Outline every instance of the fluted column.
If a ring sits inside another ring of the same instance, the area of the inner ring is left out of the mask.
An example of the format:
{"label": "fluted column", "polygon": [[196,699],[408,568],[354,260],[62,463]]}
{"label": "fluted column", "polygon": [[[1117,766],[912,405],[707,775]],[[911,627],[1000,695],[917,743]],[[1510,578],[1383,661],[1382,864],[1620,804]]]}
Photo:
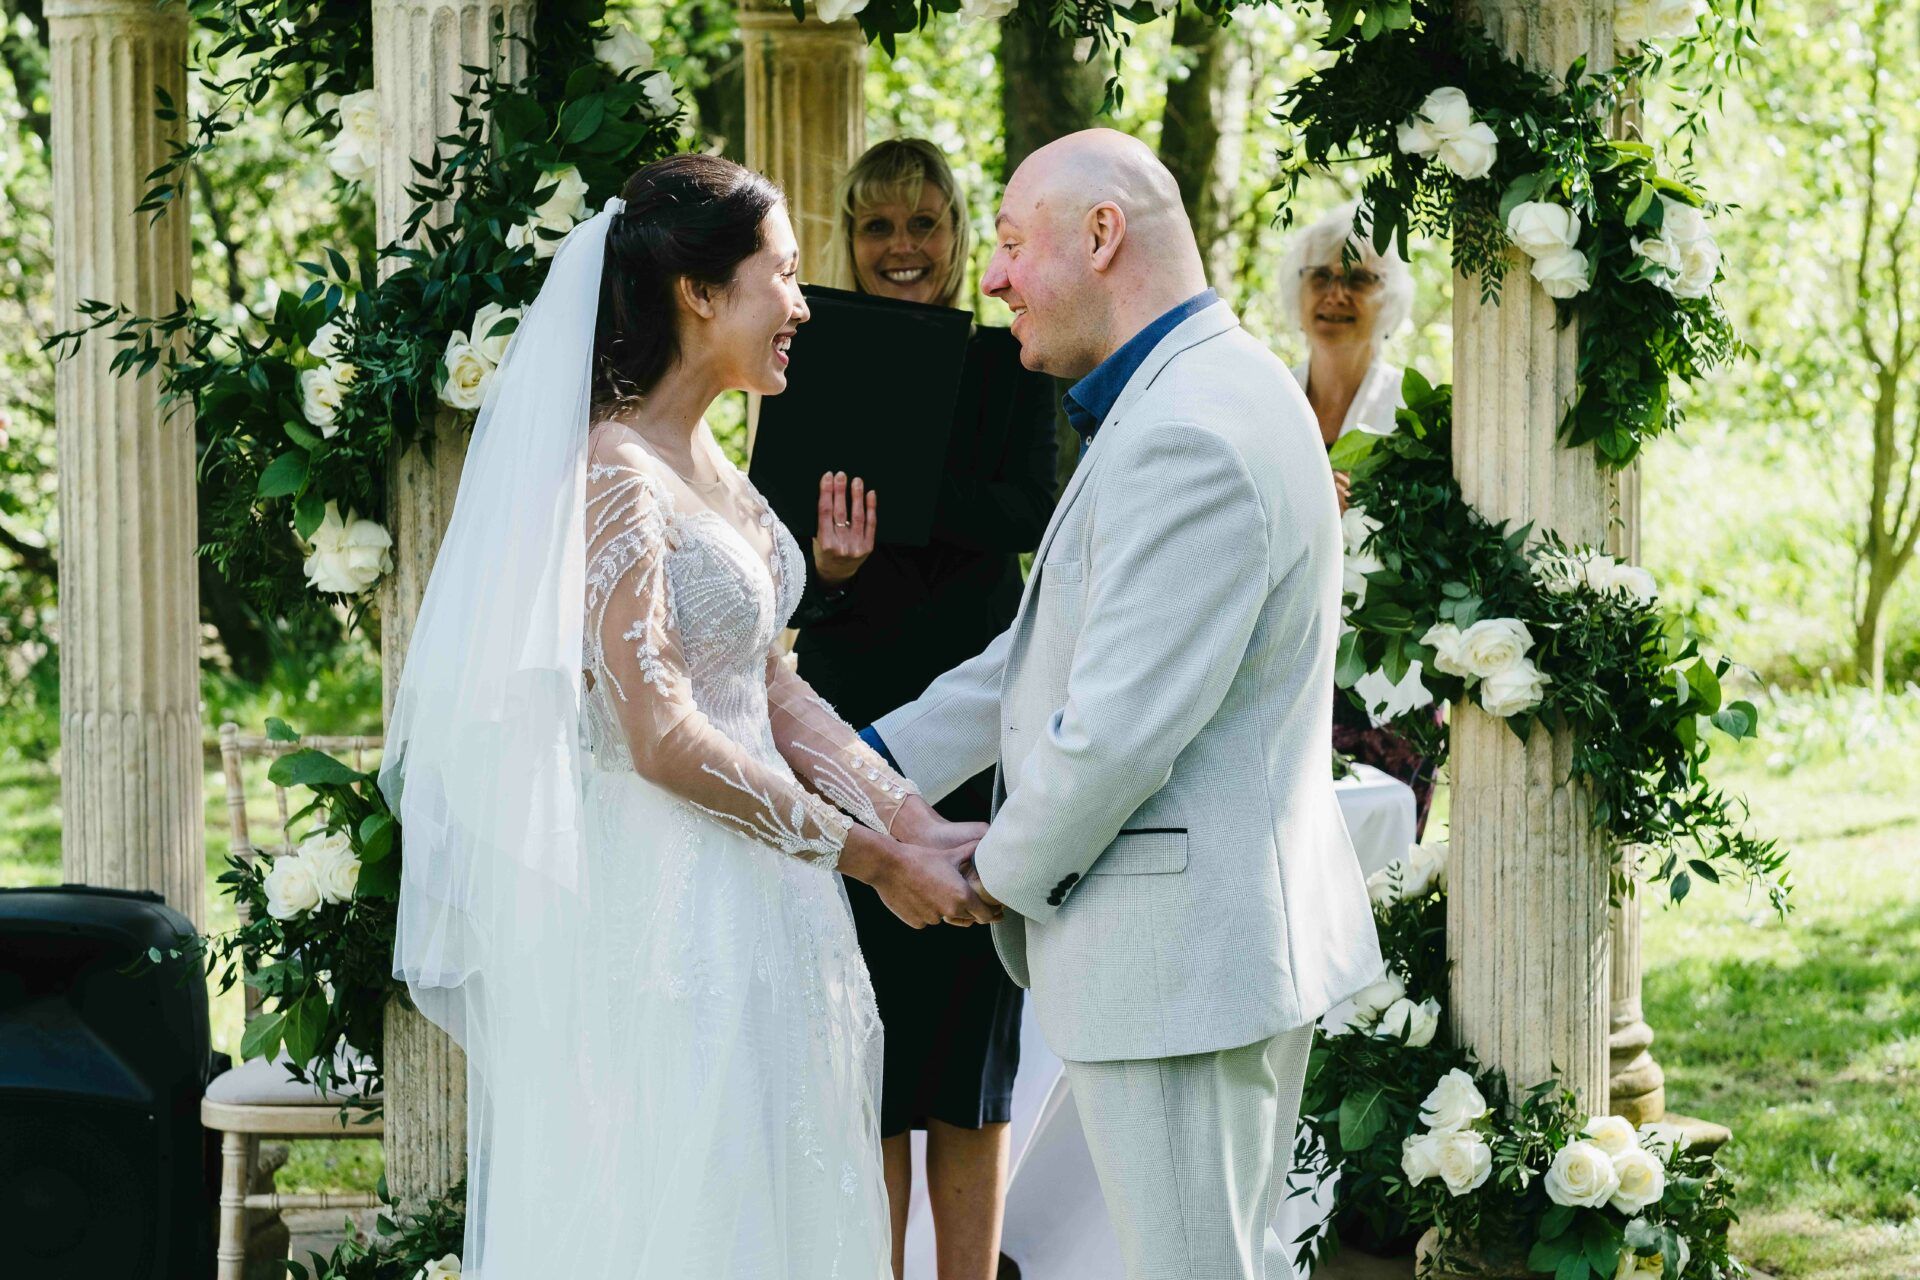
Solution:
{"label": "fluted column", "polygon": [[[205,918],[197,664],[199,644],[194,419],[184,404],[162,413],[158,377],[117,377],[108,370],[116,346],[97,333],[57,367],[55,386],[58,443],[63,877],[82,884],[154,890],[199,926]],[[54,203],[56,312],[67,320],[89,298],[120,303],[147,317],[168,313],[191,291],[186,187],[159,221],[133,211],[146,189],[145,175],[165,161],[178,127],[155,119],[156,88],[184,103],[187,23],[183,6],[156,7],[151,0],[47,0],[51,67]]]}
{"label": "fluted column", "polygon": [[[1453,731],[1453,849],[1447,921],[1455,1029],[1486,1065],[1504,1070],[1511,1084],[1522,1089],[1557,1073],[1593,1111],[1605,1110],[1608,1097],[1610,849],[1590,826],[1588,796],[1569,782],[1571,736],[1538,729],[1524,744],[1503,723],[1473,708],[1458,708]],[[1615,487],[1590,448],[1564,449],[1556,428],[1576,382],[1578,329],[1559,325],[1554,305],[1516,259],[1496,305],[1482,305],[1475,281],[1455,278],[1455,469],[1466,499],[1488,517],[1557,532],[1574,542],[1606,544]],[[1507,54],[1558,76],[1582,53],[1602,65],[1611,58],[1611,5],[1605,0],[1489,0],[1462,5],[1464,20],[1480,24]]]}
{"label": "fluted column", "polygon": [[[384,129],[376,187],[376,225],[382,245],[397,241],[414,205],[405,188],[415,179],[412,163],[432,156],[436,138],[454,131],[460,115],[454,98],[472,88],[465,66],[503,65],[516,73],[524,67],[525,46],[498,37],[532,30],[532,0],[373,0],[374,72]],[[446,1036],[402,1001],[389,1005],[385,1036],[386,1095],[385,1146],[387,1180],[395,1196],[410,1204],[442,1193],[465,1174],[467,1081],[465,1057]],[[391,459],[387,483],[395,569],[382,584],[380,604],[384,696],[389,710],[435,555],[453,510],[469,427],[458,414],[441,413],[430,423],[422,443]]]}
{"label": "fluted column", "polygon": [[786,192],[800,251],[800,273],[803,280],[820,280],[828,262],[828,248],[837,223],[834,195],[837,184],[865,146],[864,76],[867,56],[866,43],[855,21],[824,24],[812,18],[797,23],[785,0],[743,0],[739,12],[746,71],[746,165],[777,181]]}

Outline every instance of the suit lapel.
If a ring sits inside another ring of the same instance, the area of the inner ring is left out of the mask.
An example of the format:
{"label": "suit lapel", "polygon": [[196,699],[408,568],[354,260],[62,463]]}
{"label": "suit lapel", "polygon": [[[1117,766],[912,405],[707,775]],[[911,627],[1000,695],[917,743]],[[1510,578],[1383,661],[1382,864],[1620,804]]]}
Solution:
{"label": "suit lapel", "polygon": [[[1130,378],[1102,423],[1100,435],[1114,430],[1126,412],[1174,357],[1187,349],[1236,327],[1237,319],[1226,302],[1217,302],[1180,323],[1156,345]],[[1048,549],[1066,514],[1080,494],[1095,464],[1091,449],[1073,473],[1054,511],[1036,552],[1021,610],[1024,616],[1026,602],[1039,578]]]}

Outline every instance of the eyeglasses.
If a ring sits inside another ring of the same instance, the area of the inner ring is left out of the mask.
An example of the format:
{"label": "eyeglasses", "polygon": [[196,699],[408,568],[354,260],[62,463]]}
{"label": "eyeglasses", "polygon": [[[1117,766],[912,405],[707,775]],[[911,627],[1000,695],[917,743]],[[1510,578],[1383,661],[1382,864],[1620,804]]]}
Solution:
{"label": "eyeglasses", "polygon": [[1328,292],[1337,284],[1350,294],[1366,294],[1382,285],[1382,278],[1379,274],[1360,268],[1340,270],[1324,265],[1300,269],[1299,278],[1318,294]]}

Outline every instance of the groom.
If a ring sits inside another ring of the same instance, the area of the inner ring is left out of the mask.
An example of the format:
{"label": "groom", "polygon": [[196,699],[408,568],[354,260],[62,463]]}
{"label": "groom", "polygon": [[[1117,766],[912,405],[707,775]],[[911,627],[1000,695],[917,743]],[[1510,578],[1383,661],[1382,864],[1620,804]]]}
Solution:
{"label": "groom", "polygon": [[[1011,306],[1025,366],[1075,381],[1064,404],[1085,451],[1038,550],[1017,620],[985,650],[866,731],[934,801],[997,760],[996,815],[974,858],[978,894],[1007,911],[994,936],[1007,970],[1032,991],[1041,1028],[1065,1066],[1131,1280],[1279,1280],[1292,1274],[1285,1248],[1268,1225],[1283,1194],[1314,1020],[1382,970],[1368,899],[1332,790],[1328,761],[1341,571],[1334,487],[1311,409],[1286,369],[1211,291],[1173,177],[1138,140],[1097,129],[1068,136],[1032,154],[1008,183],[984,291]],[[931,816],[917,803],[902,826]]]}

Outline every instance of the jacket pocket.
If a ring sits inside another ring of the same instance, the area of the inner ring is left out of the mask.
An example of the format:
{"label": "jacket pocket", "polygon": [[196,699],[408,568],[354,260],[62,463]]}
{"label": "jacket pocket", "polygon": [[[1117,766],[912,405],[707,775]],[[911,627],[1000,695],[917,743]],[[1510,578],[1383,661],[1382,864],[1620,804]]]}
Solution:
{"label": "jacket pocket", "polygon": [[1041,578],[1041,588],[1079,584],[1083,576],[1083,563],[1078,560],[1044,561],[1039,567]]}
{"label": "jacket pocket", "polygon": [[1188,832],[1184,829],[1153,829],[1123,830],[1089,870],[1088,875],[1110,874],[1114,875],[1163,874],[1182,872],[1188,865]]}

